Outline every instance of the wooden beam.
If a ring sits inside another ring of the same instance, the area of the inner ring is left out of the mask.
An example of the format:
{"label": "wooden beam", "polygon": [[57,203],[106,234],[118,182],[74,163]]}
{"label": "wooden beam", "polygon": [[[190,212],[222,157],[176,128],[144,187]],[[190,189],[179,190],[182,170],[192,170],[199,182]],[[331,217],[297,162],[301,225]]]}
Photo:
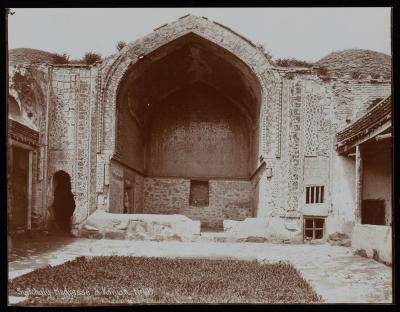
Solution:
{"label": "wooden beam", "polygon": [[20,142],[13,139],[11,139],[10,142],[11,146],[14,146],[24,149],[31,151],[33,151],[36,149],[33,146],[26,144]]}
{"label": "wooden beam", "polygon": [[376,141],[387,140],[385,139],[390,139],[392,138],[392,134],[390,133],[386,133],[388,134],[377,135],[375,138]]}
{"label": "wooden beam", "polygon": [[26,226],[27,230],[31,230],[31,222],[32,210],[33,194],[32,190],[33,176],[33,151],[29,151],[28,153],[29,157],[28,164],[28,196],[27,215]]}
{"label": "wooden beam", "polygon": [[363,159],[362,150],[360,145],[356,145],[356,188],[355,204],[356,202],[355,209],[355,222],[359,224],[361,223],[361,211],[362,201],[363,179]]}
{"label": "wooden beam", "polygon": [[338,149],[339,154],[342,155],[356,146],[361,144],[371,139],[385,131],[391,128],[392,124],[391,125],[391,120],[389,120],[380,126],[359,139],[355,140],[351,143],[342,145]]}

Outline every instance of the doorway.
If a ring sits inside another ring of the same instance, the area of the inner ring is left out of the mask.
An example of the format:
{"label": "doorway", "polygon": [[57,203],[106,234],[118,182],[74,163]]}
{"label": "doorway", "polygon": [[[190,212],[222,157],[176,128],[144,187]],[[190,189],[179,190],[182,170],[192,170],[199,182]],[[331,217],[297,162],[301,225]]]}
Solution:
{"label": "doorway", "polygon": [[26,230],[28,226],[28,216],[29,218],[28,209],[30,204],[29,199],[29,179],[30,177],[29,172],[30,168],[29,163],[29,150],[20,147],[14,146],[12,148],[13,158],[12,167],[13,179],[12,188],[14,201],[13,205],[12,218],[12,227],[13,231]]}
{"label": "doorway", "polygon": [[361,220],[361,224],[381,225],[385,225],[385,201],[382,199],[369,199],[367,200],[363,200],[362,203]]}
{"label": "doorway", "polygon": [[75,210],[75,202],[74,197],[71,190],[71,180],[70,176],[67,172],[60,170],[55,173],[53,177],[54,189],[54,200],[53,204],[54,210],[54,218],[57,225],[60,230],[64,232],[69,233],[71,229],[71,218]]}

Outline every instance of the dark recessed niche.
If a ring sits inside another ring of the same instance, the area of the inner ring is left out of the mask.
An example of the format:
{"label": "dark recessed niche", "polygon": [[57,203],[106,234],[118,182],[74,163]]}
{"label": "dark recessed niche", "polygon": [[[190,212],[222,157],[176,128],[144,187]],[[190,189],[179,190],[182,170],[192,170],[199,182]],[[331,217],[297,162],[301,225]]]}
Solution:
{"label": "dark recessed niche", "polygon": [[195,206],[204,207],[209,205],[209,181],[199,180],[191,180],[190,183],[190,192],[189,203],[191,206]]}

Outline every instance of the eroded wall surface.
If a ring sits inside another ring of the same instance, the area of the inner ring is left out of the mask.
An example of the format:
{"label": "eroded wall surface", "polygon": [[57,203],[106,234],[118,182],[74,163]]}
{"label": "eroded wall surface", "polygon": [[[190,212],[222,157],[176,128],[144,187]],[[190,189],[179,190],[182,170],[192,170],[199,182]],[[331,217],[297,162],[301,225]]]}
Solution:
{"label": "eroded wall surface", "polygon": [[233,103],[229,101],[215,90],[202,84],[197,84],[174,94],[168,98],[156,108],[151,121],[147,158],[147,175],[155,176],[201,177],[205,178],[216,177],[250,177],[250,132],[247,121]]}
{"label": "eroded wall surface", "polygon": [[71,176],[71,183],[76,205],[76,211],[73,223],[78,225],[85,220],[96,204],[95,179],[96,169],[96,121],[97,67],[52,67],[51,72],[51,83],[49,105],[48,151],[47,186],[47,205],[51,205],[53,193],[52,177],[56,171],[63,170]]}
{"label": "eroded wall surface", "polygon": [[117,161],[112,160],[110,164],[107,185],[109,196],[108,195],[109,202],[100,208],[103,210],[114,213],[124,213],[143,213],[144,209],[144,198],[145,194],[144,189],[144,176],[138,172]]}
{"label": "eroded wall surface", "polygon": [[[18,122],[38,132],[39,136],[37,146],[32,146],[32,172],[31,215],[31,224],[32,228],[43,227],[45,211],[44,206],[46,195],[46,184],[44,179],[44,175],[47,165],[45,157],[46,127],[47,122],[46,111],[48,92],[49,71],[47,67],[42,65],[38,66],[27,64],[13,64],[9,69],[9,85],[8,118]],[[20,142],[24,143],[27,138],[22,137],[12,138]],[[12,177],[9,177],[9,183],[12,183]],[[9,204],[11,203],[13,199],[9,199]],[[8,161],[12,162],[12,156]]]}

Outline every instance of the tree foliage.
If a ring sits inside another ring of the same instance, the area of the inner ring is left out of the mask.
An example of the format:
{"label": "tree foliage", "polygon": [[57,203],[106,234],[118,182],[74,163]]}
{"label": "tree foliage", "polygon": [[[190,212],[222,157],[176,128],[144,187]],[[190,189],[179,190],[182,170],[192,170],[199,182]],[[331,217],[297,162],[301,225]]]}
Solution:
{"label": "tree foliage", "polygon": [[126,46],[126,42],[124,41],[119,41],[116,46],[117,50],[120,51]]}
{"label": "tree foliage", "polygon": [[303,60],[299,60],[294,58],[288,59],[289,58],[286,58],[282,59],[278,59],[275,61],[275,65],[282,67],[303,67],[310,68],[314,65],[311,63]]}
{"label": "tree foliage", "polygon": [[100,54],[95,52],[88,52],[84,55],[83,60],[83,62],[88,65],[91,65],[102,60],[102,58]]}
{"label": "tree foliage", "polygon": [[87,52],[83,58],[83,62],[87,65],[91,65],[97,62],[100,62],[101,60],[101,55],[99,53],[93,52]]}
{"label": "tree foliage", "polygon": [[68,64],[70,62],[70,58],[68,54],[64,52],[63,54],[57,54],[59,53],[54,54],[53,59],[54,64]]}

